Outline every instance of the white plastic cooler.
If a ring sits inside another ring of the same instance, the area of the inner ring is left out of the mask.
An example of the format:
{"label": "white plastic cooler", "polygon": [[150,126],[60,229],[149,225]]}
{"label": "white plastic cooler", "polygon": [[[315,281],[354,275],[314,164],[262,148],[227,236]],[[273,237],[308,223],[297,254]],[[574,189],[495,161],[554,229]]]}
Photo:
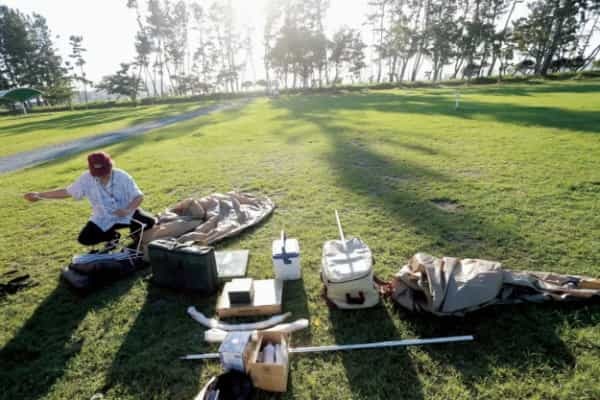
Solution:
{"label": "white plastic cooler", "polygon": [[282,230],[280,239],[273,241],[272,251],[272,255],[275,278],[279,280],[293,280],[300,279],[301,275],[300,260],[300,251],[298,239],[291,239],[287,238],[285,232]]}

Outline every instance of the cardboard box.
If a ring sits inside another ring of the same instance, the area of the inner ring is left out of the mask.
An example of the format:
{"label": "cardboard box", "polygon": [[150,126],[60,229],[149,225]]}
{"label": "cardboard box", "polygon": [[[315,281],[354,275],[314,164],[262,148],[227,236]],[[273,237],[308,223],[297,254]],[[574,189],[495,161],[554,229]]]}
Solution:
{"label": "cardboard box", "polygon": [[[247,369],[255,387],[263,390],[275,392],[285,392],[287,389],[287,385],[289,369],[289,350],[288,346],[289,340],[289,335],[285,333],[275,332],[259,332],[257,339],[250,344],[250,351],[247,365]],[[282,358],[282,363],[266,363],[258,361],[258,356],[264,344],[269,342],[275,344],[281,344]]]}

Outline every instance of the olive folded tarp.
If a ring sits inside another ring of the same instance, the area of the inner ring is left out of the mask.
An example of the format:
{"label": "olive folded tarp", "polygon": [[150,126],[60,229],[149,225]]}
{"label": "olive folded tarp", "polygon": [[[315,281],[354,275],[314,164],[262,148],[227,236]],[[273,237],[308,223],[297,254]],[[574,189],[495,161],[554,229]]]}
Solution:
{"label": "olive folded tarp", "polygon": [[268,197],[260,197],[245,193],[230,192],[226,194],[217,193],[201,198],[188,198],[168,208],[158,216],[159,223],[144,233],[143,240],[144,248],[151,241],[159,238],[174,237],[180,242],[194,242],[206,245],[211,245],[223,239],[237,235],[246,229],[259,223],[273,212],[275,204]]}
{"label": "olive folded tarp", "polygon": [[504,270],[499,262],[474,259],[462,259],[447,257],[439,258],[423,253],[417,253],[395,276],[389,289],[390,296],[399,305],[408,310],[426,312],[438,315],[460,315],[492,304],[510,304],[526,302],[563,301],[600,299],[600,280],[581,276],[556,274],[555,273]]}

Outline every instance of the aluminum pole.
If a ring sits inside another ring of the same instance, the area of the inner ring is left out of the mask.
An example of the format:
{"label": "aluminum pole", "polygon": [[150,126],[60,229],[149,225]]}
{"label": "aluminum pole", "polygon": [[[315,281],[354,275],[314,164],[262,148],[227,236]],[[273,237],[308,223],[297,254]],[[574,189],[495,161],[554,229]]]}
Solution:
{"label": "aluminum pole", "polygon": [[[290,348],[288,353],[313,353],[339,351],[381,348],[394,347],[413,346],[433,344],[471,341],[475,340],[473,335],[466,335],[464,336],[456,336],[425,339],[410,339],[369,343],[342,345],[313,346],[309,347]],[[199,354],[183,356],[179,359],[186,360],[194,360],[215,359],[219,358],[219,353],[207,353],[205,354]]]}

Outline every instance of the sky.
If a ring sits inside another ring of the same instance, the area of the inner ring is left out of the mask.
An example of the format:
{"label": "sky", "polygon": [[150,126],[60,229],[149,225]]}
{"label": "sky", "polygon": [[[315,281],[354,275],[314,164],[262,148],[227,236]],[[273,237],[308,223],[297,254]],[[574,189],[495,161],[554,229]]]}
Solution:
{"label": "sky", "polygon": [[[66,59],[71,50],[68,44],[70,35],[83,35],[83,44],[87,51],[85,55],[86,64],[85,69],[88,78],[97,83],[103,76],[116,72],[121,62],[132,61],[135,55],[134,39],[137,28],[134,11],[126,8],[126,0],[0,0],[0,3],[28,14],[35,12],[44,16],[53,34],[58,36],[55,42],[60,54]],[[240,23],[254,26],[255,60],[258,78],[262,75],[262,63],[259,59],[262,50],[260,45],[264,20],[263,13],[268,0],[233,0]],[[345,24],[352,27],[360,27],[367,12],[367,0],[332,0],[326,21],[329,33]]]}
{"label": "sky", "polygon": [[[70,51],[68,40],[70,35],[83,35],[83,45],[87,49],[85,70],[88,78],[97,83],[103,76],[117,72],[120,63],[132,61],[135,55],[134,40],[137,28],[134,11],[126,8],[126,0],[0,0],[0,3],[28,14],[35,12],[44,16],[53,34],[57,36],[55,42],[61,56],[66,60]],[[343,25],[363,30],[363,38],[368,44],[371,38],[367,28],[363,26],[368,12],[368,0],[330,0],[330,7],[328,11],[325,25],[329,36]],[[264,12],[268,0],[233,0],[239,24],[254,26],[254,56],[257,79],[263,78],[262,63],[260,57],[262,53],[262,31],[264,23]],[[515,19],[526,14],[526,4],[520,4],[514,15]],[[202,5],[213,1],[200,0]],[[244,78],[253,80],[252,75]],[[250,75],[249,69],[246,73]]]}

